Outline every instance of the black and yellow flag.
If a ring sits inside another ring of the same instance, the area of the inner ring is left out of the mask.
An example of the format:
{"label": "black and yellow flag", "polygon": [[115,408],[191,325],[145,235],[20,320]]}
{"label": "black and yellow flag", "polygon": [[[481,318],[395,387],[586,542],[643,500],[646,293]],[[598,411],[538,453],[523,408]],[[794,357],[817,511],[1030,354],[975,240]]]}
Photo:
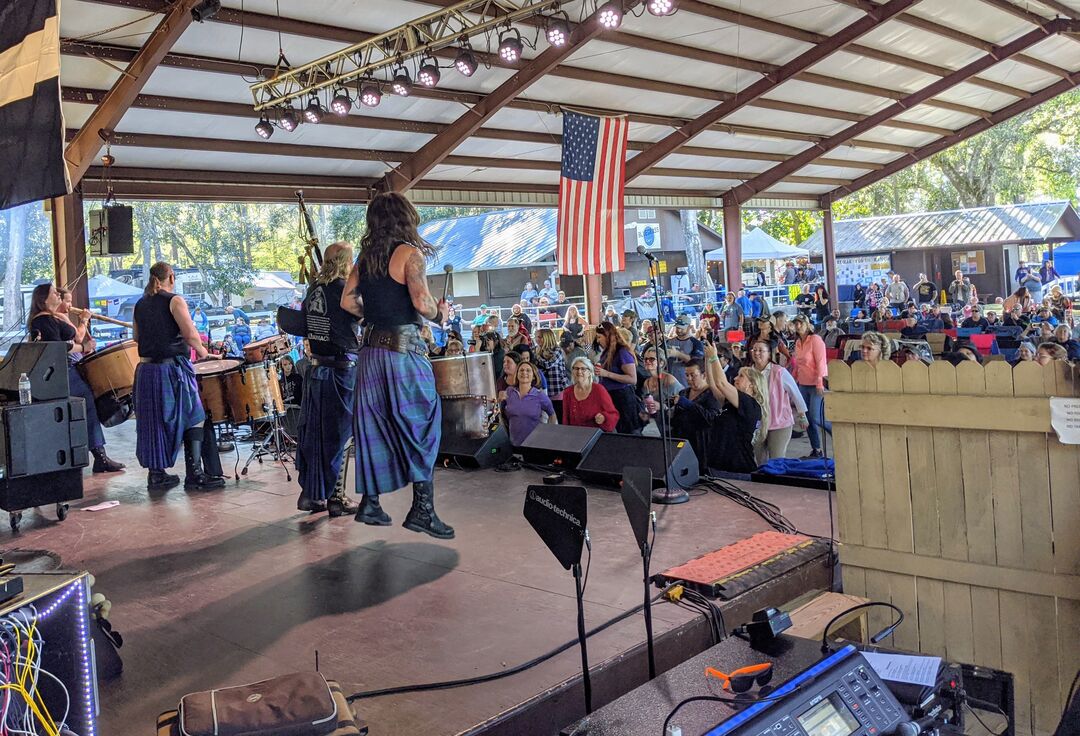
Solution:
{"label": "black and yellow flag", "polygon": [[69,193],[70,189],[64,157],[64,126],[62,117],[59,79],[60,59],[58,0],[5,0],[0,3],[0,209]]}

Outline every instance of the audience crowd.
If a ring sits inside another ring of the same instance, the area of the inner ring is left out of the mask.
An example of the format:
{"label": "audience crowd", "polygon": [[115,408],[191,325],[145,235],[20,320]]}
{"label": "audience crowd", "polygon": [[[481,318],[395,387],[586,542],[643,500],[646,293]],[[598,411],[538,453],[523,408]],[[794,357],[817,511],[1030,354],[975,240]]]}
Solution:
{"label": "audience crowd", "polygon": [[590,326],[574,305],[543,310],[566,300],[547,280],[539,290],[529,283],[504,321],[496,310],[482,309],[463,333],[461,320],[450,314],[444,344],[437,345],[430,330],[424,331],[433,358],[486,351],[493,355],[502,417],[513,443],[519,446],[540,422],[557,422],[632,434],[653,431],[688,440],[705,470],[749,473],[770,459],[787,458],[791,438],[805,433],[811,449],[801,460],[822,458],[830,425],[823,412],[830,359],[903,362],[910,360],[987,361],[994,352],[1010,362],[1080,360],[1080,346],[1069,299],[1056,285],[1037,296],[1028,285],[992,305],[982,304],[971,280],[959,271],[944,290],[923,275],[910,287],[899,274],[856,289],[852,312],[845,318],[823,284],[806,281],[810,270],[788,267],[778,280],[795,284],[794,314],[772,309],[759,295],[743,290],[727,294],[719,304],[706,300],[696,314],[671,315],[661,336],[655,321],[608,307],[600,324]]}

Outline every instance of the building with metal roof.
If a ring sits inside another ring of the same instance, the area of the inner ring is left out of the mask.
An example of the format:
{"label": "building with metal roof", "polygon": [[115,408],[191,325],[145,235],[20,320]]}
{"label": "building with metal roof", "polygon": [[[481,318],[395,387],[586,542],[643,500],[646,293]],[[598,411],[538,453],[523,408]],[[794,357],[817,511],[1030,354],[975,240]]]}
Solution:
{"label": "building with metal roof", "polygon": [[[939,283],[951,281],[954,270],[962,270],[970,276],[983,295],[1007,293],[1013,289],[1012,275],[1021,261],[1020,246],[1074,241],[1080,236],[1080,217],[1066,200],[842,220],[833,223],[839,285],[851,285],[857,280],[866,281],[890,270],[899,272],[910,286],[922,271]],[[818,230],[800,245],[820,257],[824,251],[823,230]]]}
{"label": "building with metal roof", "polygon": [[[524,282],[531,281],[539,285],[555,271],[555,246],[557,230],[557,210],[548,208],[516,208],[428,222],[419,227],[419,234],[440,249],[427,263],[431,287],[441,292],[444,266],[452,266],[452,292],[457,302],[467,307],[485,303],[508,303],[521,293]],[[626,210],[626,269],[604,276],[603,291],[609,297],[621,295],[624,288],[642,292],[647,286],[648,271],[647,260],[635,251],[640,243],[655,252],[660,261],[661,280],[666,289],[670,287],[670,277],[686,266],[685,239],[678,210],[636,209]],[[719,233],[698,222],[698,232],[705,250],[722,248],[723,240]],[[582,296],[583,288],[580,277],[562,277],[559,285],[571,296]]]}

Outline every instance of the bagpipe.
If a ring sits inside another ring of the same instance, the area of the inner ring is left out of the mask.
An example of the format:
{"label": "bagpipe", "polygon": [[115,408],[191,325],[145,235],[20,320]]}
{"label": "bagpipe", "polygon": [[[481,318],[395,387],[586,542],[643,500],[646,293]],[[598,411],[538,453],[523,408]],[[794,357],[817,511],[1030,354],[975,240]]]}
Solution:
{"label": "bagpipe", "polygon": [[[296,194],[298,202],[299,214],[298,232],[304,243],[304,250],[298,258],[299,266],[298,283],[307,285],[313,282],[322,266],[322,252],[320,247],[318,234],[311,216],[306,206],[302,190],[297,190]],[[279,305],[277,312],[277,323],[280,329],[288,334],[300,337],[306,337],[306,319],[303,311]]]}

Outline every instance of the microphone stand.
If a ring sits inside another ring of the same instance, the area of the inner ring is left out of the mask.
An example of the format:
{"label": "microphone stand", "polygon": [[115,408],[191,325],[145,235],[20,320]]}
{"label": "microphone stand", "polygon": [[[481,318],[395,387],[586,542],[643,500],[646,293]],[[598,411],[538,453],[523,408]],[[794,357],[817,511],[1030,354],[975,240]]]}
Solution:
{"label": "microphone stand", "polygon": [[[671,466],[669,442],[669,418],[666,413],[668,409],[663,378],[663,369],[661,371],[658,352],[657,369],[657,390],[660,406],[657,419],[663,456],[663,487],[652,492],[652,503],[671,505],[689,502],[689,495],[686,490],[679,488],[672,492],[669,481],[669,473]],[[668,354],[666,330],[664,325],[659,284],[659,265],[655,257],[647,253],[643,253],[649,265],[649,276],[653,291],[657,314],[656,325],[659,345],[662,349],[665,359],[665,366],[669,359]]]}
{"label": "microphone stand", "polygon": [[579,644],[581,651],[583,684],[586,714],[592,714],[592,692],[587,649],[587,641],[585,625],[582,579],[582,570],[580,562],[574,564],[572,570],[575,581],[577,605],[577,623]]}
{"label": "microphone stand", "polygon": [[[647,651],[649,680],[656,678],[656,671],[654,649],[654,638],[652,620],[650,577],[650,569],[652,546],[647,538],[641,547],[644,575],[644,618],[647,637]],[[653,542],[655,541],[656,519],[656,513],[651,511],[650,516]]]}

